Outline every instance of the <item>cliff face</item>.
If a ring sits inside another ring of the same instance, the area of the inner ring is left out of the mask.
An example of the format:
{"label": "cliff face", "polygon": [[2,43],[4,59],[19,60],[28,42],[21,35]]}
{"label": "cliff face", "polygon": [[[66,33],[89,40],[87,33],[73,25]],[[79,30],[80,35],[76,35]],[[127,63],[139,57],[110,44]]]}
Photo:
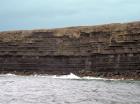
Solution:
{"label": "cliff face", "polygon": [[30,74],[35,73],[44,74],[68,74],[72,72],[79,75],[84,76],[88,75],[89,76],[112,77],[117,78],[121,77],[128,78],[133,78],[140,79],[140,22],[133,22],[135,23],[119,24],[113,24],[97,26],[75,27],[56,29],[44,30],[16,31],[0,32],[0,73],[7,73],[12,72],[10,73]]}

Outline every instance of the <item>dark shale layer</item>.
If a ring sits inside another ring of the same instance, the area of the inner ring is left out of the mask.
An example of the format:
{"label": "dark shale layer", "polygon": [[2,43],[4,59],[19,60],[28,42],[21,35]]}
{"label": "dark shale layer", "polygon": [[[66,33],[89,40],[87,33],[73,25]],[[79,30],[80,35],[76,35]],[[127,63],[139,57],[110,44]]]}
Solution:
{"label": "dark shale layer", "polygon": [[111,24],[95,26],[90,26],[74,27],[54,29],[38,30],[13,31],[0,32],[0,73],[5,73],[26,74],[57,74],[59,75],[64,74],[68,74],[71,72],[76,74],[80,76],[92,76],[114,78],[127,78],[140,79],[140,22],[132,22],[134,23],[116,24]]}

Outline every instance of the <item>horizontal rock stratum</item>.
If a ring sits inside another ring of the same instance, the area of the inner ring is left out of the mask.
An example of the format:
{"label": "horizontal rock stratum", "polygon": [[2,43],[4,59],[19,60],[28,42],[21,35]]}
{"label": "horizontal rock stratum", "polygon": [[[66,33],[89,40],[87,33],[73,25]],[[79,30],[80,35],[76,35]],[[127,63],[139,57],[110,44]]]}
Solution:
{"label": "horizontal rock stratum", "polygon": [[95,76],[99,77],[120,78],[127,78],[140,79],[140,22],[131,22],[133,23],[118,24],[120,23],[95,26],[88,26],[74,27],[54,29],[31,30],[17,31],[10,31],[0,32],[0,73],[4,73],[27,74],[65,74],[74,73],[80,76]]}

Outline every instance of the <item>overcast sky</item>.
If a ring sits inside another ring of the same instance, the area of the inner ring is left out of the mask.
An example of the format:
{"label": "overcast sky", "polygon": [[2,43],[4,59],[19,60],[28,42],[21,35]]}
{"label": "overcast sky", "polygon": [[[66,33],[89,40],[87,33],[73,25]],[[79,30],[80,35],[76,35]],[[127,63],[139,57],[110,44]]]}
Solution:
{"label": "overcast sky", "polygon": [[0,0],[0,31],[11,30],[31,29],[50,28],[65,27],[70,26],[89,25],[104,24],[109,23],[124,22],[139,21],[140,19],[140,0]]}

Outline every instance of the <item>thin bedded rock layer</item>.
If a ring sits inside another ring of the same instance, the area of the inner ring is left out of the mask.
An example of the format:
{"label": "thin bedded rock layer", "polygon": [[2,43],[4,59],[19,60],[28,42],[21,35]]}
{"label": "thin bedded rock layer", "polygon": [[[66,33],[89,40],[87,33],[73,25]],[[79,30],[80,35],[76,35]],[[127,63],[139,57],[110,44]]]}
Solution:
{"label": "thin bedded rock layer", "polygon": [[111,24],[95,26],[90,26],[74,27],[54,29],[38,30],[11,31],[4,32],[0,32],[0,72],[3,73],[28,74],[68,74],[71,72],[81,76],[94,76],[114,78],[129,78],[140,79],[140,22],[132,22],[134,23],[116,24]]}

